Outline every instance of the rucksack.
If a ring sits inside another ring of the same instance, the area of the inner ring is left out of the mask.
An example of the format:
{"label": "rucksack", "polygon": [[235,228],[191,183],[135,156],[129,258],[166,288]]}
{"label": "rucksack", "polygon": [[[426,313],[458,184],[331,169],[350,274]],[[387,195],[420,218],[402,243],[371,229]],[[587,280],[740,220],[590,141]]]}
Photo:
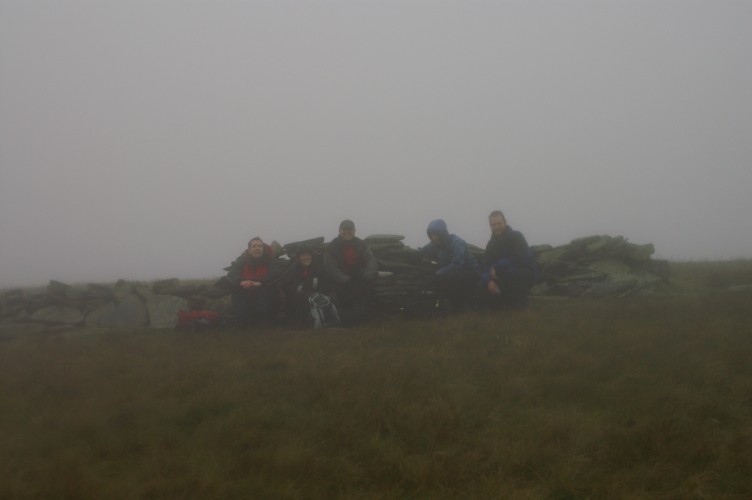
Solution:
{"label": "rucksack", "polygon": [[320,328],[339,324],[341,321],[337,309],[328,296],[320,293],[312,293],[309,298],[310,312],[313,319],[313,324],[314,328]]}
{"label": "rucksack", "polygon": [[208,327],[218,326],[220,322],[220,317],[218,313],[208,310],[192,310],[188,311],[182,310],[177,312],[178,322],[175,329],[181,330],[192,331],[210,328]]}

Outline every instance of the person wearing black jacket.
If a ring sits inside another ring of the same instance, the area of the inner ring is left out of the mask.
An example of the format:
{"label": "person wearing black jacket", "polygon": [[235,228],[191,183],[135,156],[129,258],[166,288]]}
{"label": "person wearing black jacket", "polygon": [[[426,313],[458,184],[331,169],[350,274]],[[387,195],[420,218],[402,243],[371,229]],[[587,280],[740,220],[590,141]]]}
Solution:
{"label": "person wearing black jacket", "polygon": [[489,224],[492,234],[481,259],[482,281],[482,295],[486,304],[493,307],[504,307],[516,309],[525,309],[528,304],[528,292],[537,280],[538,270],[534,256],[521,232],[515,230],[507,224],[504,214],[498,210],[492,212],[489,216]]}
{"label": "person wearing black jacket", "polygon": [[325,294],[328,292],[327,279],[322,265],[315,259],[313,250],[307,246],[302,246],[297,249],[294,263],[283,273],[280,283],[285,299],[285,309],[287,317],[296,323],[301,325],[310,323],[311,319],[309,299],[313,293],[321,293]]}
{"label": "person wearing black jacket", "polygon": [[332,289],[335,303],[343,316],[343,321],[354,321],[365,317],[367,305],[371,297],[373,284],[378,272],[378,263],[373,253],[362,239],[355,237],[355,226],[352,220],[343,220],[339,227],[339,235],[330,242],[325,250],[324,257],[324,267]]}
{"label": "person wearing black jacket", "polygon": [[241,254],[227,269],[227,279],[230,283],[235,321],[240,326],[246,326],[251,323],[270,322],[275,318],[279,304],[279,291],[277,280],[280,276],[280,268],[274,257],[273,249],[257,236],[249,241],[247,250]]}

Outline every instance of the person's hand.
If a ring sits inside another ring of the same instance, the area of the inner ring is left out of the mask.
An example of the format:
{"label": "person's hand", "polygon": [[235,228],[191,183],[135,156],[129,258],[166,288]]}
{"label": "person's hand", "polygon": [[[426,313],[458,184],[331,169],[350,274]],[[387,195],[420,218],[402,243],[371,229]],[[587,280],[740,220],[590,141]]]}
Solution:
{"label": "person's hand", "polygon": [[500,290],[496,282],[494,281],[489,281],[487,287],[489,293],[494,294],[499,294]]}
{"label": "person's hand", "polygon": [[243,288],[247,289],[255,287],[261,286],[261,283],[259,282],[254,281],[250,280],[245,280],[240,282],[240,286]]}

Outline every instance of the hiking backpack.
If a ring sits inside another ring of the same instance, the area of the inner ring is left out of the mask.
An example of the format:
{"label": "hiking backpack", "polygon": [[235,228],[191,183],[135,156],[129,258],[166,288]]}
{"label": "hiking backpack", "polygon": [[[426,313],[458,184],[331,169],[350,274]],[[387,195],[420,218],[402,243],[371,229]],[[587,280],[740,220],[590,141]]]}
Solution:
{"label": "hiking backpack", "polygon": [[341,321],[336,307],[331,301],[329,297],[320,293],[314,293],[309,296],[310,311],[313,321],[314,328],[321,328],[327,326],[338,325]]}

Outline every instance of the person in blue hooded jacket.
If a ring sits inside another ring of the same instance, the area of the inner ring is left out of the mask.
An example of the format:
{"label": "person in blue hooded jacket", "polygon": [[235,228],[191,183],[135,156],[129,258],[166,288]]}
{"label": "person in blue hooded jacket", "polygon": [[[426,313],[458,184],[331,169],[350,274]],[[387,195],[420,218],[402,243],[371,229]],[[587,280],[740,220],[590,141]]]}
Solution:
{"label": "person in blue hooded jacket", "polygon": [[457,235],[449,233],[445,222],[441,218],[431,222],[427,228],[427,234],[430,240],[428,244],[420,249],[421,254],[438,262],[438,267],[435,273],[435,288],[439,297],[448,299],[453,309],[460,311],[472,302],[479,279],[479,266],[476,258],[470,251],[465,241]]}
{"label": "person in blue hooded jacket", "polygon": [[489,216],[489,224],[492,234],[481,259],[482,295],[484,304],[493,307],[524,309],[528,304],[528,292],[538,279],[538,269],[536,260],[523,235],[508,225],[504,215],[501,211],[495,210]]}

